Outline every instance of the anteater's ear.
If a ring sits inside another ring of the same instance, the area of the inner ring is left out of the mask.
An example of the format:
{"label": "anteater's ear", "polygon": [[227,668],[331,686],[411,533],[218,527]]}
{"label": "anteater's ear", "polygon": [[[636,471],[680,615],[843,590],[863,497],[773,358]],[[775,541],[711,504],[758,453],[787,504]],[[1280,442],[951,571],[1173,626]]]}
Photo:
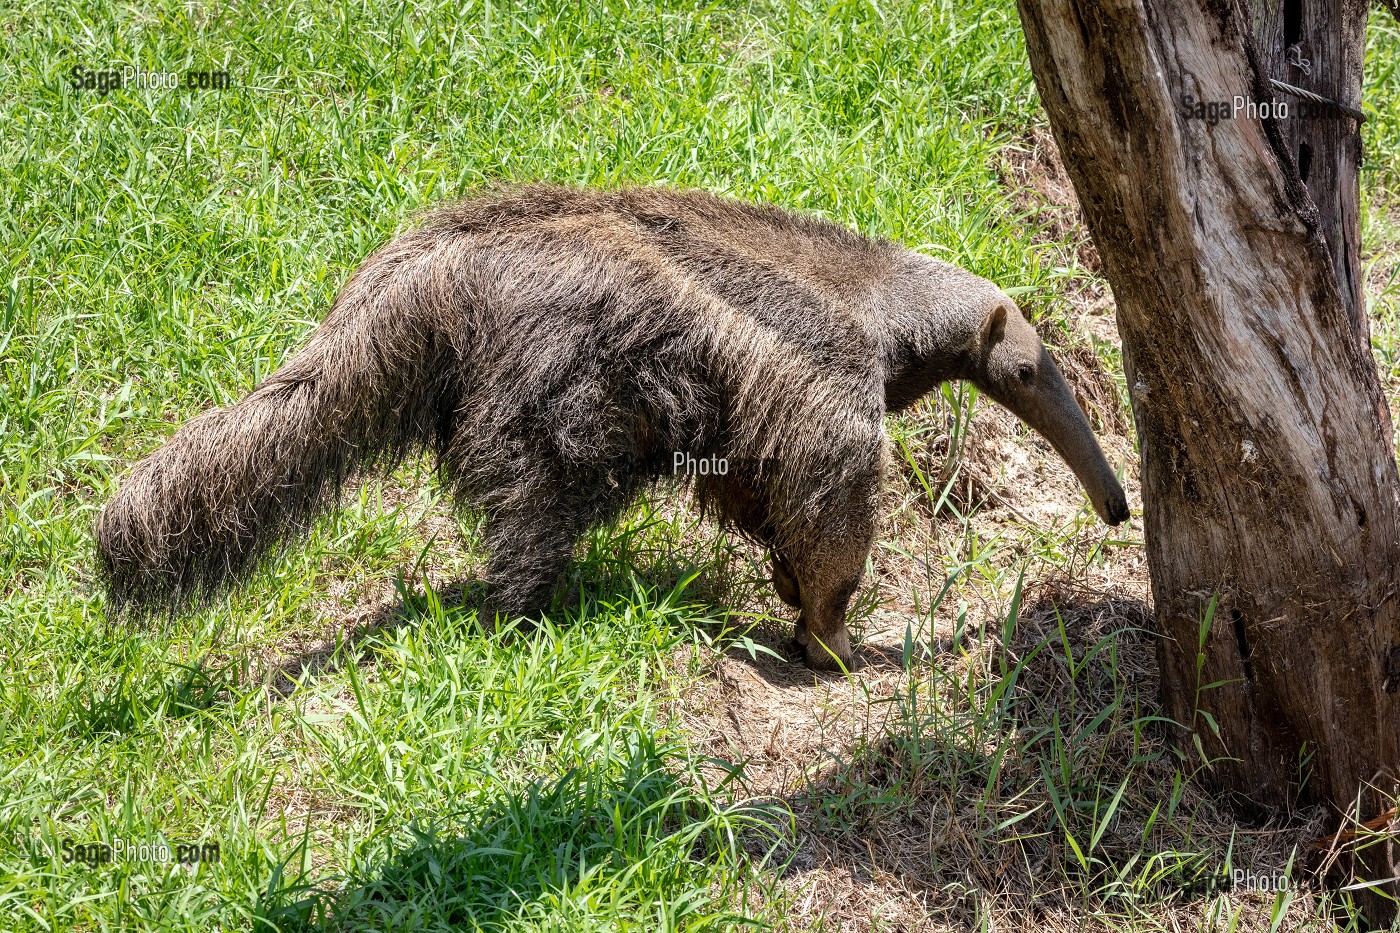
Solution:
{"label": "anteater's ear", "polygon": [[983,347],[989,347],[1003,339],[1008,312],[1005,304],[999,303],[988,312],[981,325],[981,342]]}

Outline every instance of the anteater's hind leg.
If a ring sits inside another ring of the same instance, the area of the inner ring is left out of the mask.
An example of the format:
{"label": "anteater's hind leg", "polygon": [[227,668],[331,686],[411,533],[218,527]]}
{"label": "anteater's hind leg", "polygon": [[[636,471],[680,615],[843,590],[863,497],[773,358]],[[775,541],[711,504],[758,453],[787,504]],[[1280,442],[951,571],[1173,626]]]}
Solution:
{"label": "anteater's hind leg", "polygon": [[483,618],[499,617],[537,619],[550,605],[570,564],[578,539],[592,526],[614,520],[625,507],[630,497],[625,490],[601,485],[590,488],[556,488],[555,494],[526,499],[510,509],[495,509],[486,520],[484,543],[489,553],[485,576],[489,588]]}
{"label": "anteater's hind leg", "polygon": [[784,603],[795,608],[802,608],[800,586],[796,575],[787,559],[780,550],[773,548],[771,552],[772,581],[777,594]]}
{"label": "anteater's hind leg", "polygon": [[572,516],[532,509],[490,516],[486,524],[484,542],[490,554],[484,576],[489,588],[482,619],[536,618],[548,607],[571,560],[577,539],[582,530]]}

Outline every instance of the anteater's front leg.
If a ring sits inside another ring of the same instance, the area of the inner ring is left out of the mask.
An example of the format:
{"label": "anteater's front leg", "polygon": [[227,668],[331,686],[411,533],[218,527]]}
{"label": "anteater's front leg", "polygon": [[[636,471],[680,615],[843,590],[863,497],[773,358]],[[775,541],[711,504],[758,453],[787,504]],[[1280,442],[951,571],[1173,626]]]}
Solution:
{"label": "anteater's front leg", "polygon": [[[861,581],[861,571],[851,573],[833,574],[817,579],[807,578],[801,583],[803,604],[795,631],[795,640],[804,650],[806,666],[815,670],[854,670],[854,661],[849,632],[845,621],[847,608]],[[867,548],[860,552],[859,559],[862,570]]]}
{"label": "anteater's front leg", "polygon": [[771,558],[772,583],[777,594],[783,602],[795,608],[801,607],[798,581],[791,564],[777,545],[771,507],[758,479],[751,474],[737,473],[706,477],[695,485],[702,502],[717,509],[724,522],[737,528],[769,550]]}
{"label": "anteater's front leg", "polygon": [[838,502],[833,502],[783,555],[793,577],[801,606],[794,639],[804,649],[806,666],[819,670],[852,670],[854,662],[846,618],[848,606],[861,581],[874,536],[879,483],[879,462],[849,480]]}
{"label": "anteater's front leg", "polygon": [[[703,501],[717,505],[726,521],[738,527],[771,550],[773,586],[780,599],[800,610],[794,636],[810,668],[826,670],[850,669],[853,657],[845,621],[846,607],[859,584],[873,539],[882,462],[883,439],[877,422],[865,432],[853,432],[846,447],[825,445],[816,451],[793,450],[786,458],[803,466],[788,473],[793,479],[760,492],[749,476],[709,477],[698,486]],[[842,478],[833,487],[826,480],[834,475]],[[790,515],[796,520],[778,521]]]}

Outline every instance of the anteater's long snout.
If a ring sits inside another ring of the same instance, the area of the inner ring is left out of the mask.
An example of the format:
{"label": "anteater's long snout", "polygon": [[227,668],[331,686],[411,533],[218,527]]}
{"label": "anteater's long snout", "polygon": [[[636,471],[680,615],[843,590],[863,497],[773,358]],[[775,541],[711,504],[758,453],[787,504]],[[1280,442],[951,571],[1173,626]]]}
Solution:
{"label": "anteater's long snout", "polygon": [[1042,350],[1036,391],[1031,398],[1010,406],[1029,426],[1046,438],[1072,470],[1085,490],[1096,512],[1105,523],[1115,526],[1129,519],[1130,513],[1125,493],[1069,386],[1049,355]]}

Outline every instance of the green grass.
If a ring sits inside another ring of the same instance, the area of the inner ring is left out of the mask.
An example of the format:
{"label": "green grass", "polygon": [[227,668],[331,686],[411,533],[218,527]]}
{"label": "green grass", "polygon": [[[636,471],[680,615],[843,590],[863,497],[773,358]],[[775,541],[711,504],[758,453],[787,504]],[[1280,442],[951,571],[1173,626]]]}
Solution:
{"label": "green grass", "polygon": [[[839,903],[795,913],[803,840],[815,833],[858,862],[866,842],[907,860],[947,923],[991,928],[1050,890],[1055,910],[1148,929],[1227,916],[1266,930],[1273,901],[1228,896],[1217,882],[1240,850],[1152,719],[1151,640],[1068,597],[1022,609],[1017,580],[1083,580],[1138,545],[1102,536],[1085,510],[1051,526],[977,523],[972,502],[946,495],[972,411],[955,394],[891,425],[911,491],[898,528],[877,554],[924,560],[925,576],[907,580],[923,629],[911,631],[905,678],[887,730],[830,750],[835,768],[810,767],[803,793],[747,800],[741,770],[706,760],[675,710],[709,679],[718,647],[736,643],[761,659],[773,626],[720,608],[770,606],[752,553],[655,501],[589,539],[576,574],[583,602],[532,634],[488,635],[448,594],[477,567],[471,516],[449,517],[420,464],[368,483],[253,583],[206,611],[133,631],[106,622],[92,572],[90,525],[125,468],[190,416],[243,395],[308,335],[353,265],[429,206],[497,180],[688,185],[813,212],[935,252],[1010,287],[1068,342],[1066,284],[1088,278],[1000,178],[1002,154],[1041,119],[1013,6],[1006,2],[486,3],[405,2],[133,5],[18,0],[0,12],[0,430],[0,927],[19,930],[262,929],[698,930],[837,923]],[[1400,30],[1378,16],[1371,31],[1367,190],[1393,193],[1400,156]],[[1396,197],[1366,215],[1367,254],[1390,278],[1373,299],[1377,354],[1396,394]],[[73,68],[229,69],[231,90],[76,92],[66,82]],[[217,841],[219,861],[198,866],[63,863],[63,843]],[[956,626],[955,646],[929,663],[915,659],[935,620]],[[890,825],[927,817],[932,848],[899,850]],[[1289,905],[1294,920],[1326,912],[1322,898]],[[1267,836],[1271,858],[1302,830]],[[860,623],[880,610],[873,590],[862,596]],[[924,538],[941,499],[953,513]]]}

